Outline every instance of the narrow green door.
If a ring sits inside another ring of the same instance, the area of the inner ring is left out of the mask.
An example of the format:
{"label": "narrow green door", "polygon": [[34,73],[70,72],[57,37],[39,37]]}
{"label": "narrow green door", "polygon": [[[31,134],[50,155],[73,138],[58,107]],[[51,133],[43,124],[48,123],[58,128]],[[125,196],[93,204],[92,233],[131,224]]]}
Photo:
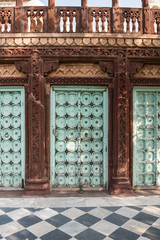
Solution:
{"label": "narrow green door", "polygon": [[143,187],[160,186],[160,88],[150,87],[135,87],[133,94],[133,187]]}
{"label": "narrow green door", "polygon": [[91,87],[67,87],[63,88],[59,87],[52,87],[51,92],[51,185],[54,187],[95,187],[99,188],[104,186],[107,187],[108,175],[108,155],[107,151],[108,145],[108,89]]}
{"label": "narrow green door", "polygon": [[0,187],[9,189],[20,188],[24,185],[25,151],[25,99],[24,87],[0,87]]}

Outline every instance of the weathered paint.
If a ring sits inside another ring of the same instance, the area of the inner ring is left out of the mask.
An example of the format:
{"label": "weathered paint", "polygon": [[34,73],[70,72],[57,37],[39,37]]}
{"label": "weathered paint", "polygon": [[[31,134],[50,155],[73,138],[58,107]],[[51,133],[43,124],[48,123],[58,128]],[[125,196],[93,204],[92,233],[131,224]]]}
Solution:
{"label": "weathered paint", "polygon": [[58,187],[108,187],[108,91],[106,88],[96,87],[51,87],[51,128],[50,132],[51,136],[51,144],[50,148],[51,154],[51,187]]}
{"label": "weathered paint", "polygon": [[160,186],[160,160],[159,162],[160,154],[160,88],[154,87],[135,87],[133,94],[133,187],[143,187]]}
{"label": "weathered paint", "polygon": [[23,187],[25,180],[25,93],[23,87],[15,87],[0,87],[0,130],[1,128],[0,135],[1,136],[0,141],[0,187],[10,189],[19,188]]}

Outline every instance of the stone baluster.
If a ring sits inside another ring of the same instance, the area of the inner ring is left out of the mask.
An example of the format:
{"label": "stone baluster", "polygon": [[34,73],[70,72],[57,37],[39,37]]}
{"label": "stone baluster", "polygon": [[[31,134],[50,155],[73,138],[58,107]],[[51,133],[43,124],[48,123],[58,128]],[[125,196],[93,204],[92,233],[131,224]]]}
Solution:
{"label": "stone baluster", "polygon": [[105,24],[106,18],[108,21],[107,17],[107,15],[104,10],[101,15],[102,25],[102,32],[105,32]]}
{"label": "stone baluster", "polygon": [[136,24],[137,16],[136,12],[133,12],[132,17],[133,30],[132,28],[133,33],[136,33]]}
{"label": "stone baluster", "polygon": [[130,13],[128,12],[126,13],[126,17],[127,29],[127,33],[130,33],[130,21],[131,17],[130,19]]}

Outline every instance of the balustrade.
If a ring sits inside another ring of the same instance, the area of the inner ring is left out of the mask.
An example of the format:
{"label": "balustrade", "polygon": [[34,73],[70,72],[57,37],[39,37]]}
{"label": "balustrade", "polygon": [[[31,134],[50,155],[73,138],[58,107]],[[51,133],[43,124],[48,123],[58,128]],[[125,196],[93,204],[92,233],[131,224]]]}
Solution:
{"label": "balustrade", "polygon": [[109,8],[89,8],[89,32],[110,32],[111,28],[111,9]]}
{"label": "balustrade", "polygon": [[122,23],[123,23],[122,27],[122,31],[126,33],[141,33],[142,31],[142,13],[140,9],[122,9],[122,15],[121,13],[122,19]]}
{"label": "balustrade", "polygon": [[80,14],[80,8],[57,8],[57,32],[69,32],[67,33],[79,32]]}
{"label": "balustrade", "polygon": [[12,32],[13,30],[13,8],[3,8],[1,9],[0,10],[0,33],[5,33]]}
{"label": "balustrade", "polygon": [[153,33],[158,33],[159,35],[160,31],[160,10],[152,10],[153,22],[153,26],[154,24],[153,29]]}
{"label": "balustrade", "polygon": [[[134,8],[109,8],[87,7],[86,5],[81,7],[55,7],[53,3],[52,6],[46,7],[24,7],[0,8],[0,33],[20,32],[35,32],[39,33],[43,32],[72,33],[78,33],[82,32],[87,33],[112,33],[110,32],[119,33],[131,33],[135,34],[139,33],[158,34],[160,33],[160,9],[151,9],[147,8],[149,12],[149,20],[146,16],[146,9]],[[150,26],[149,31],[145,33],[144,29],[148,29],[148,26]]]}
{"label": "balustrade", "polygon": [[24,8],[25,10],[24,9],[25,14],[23,15],[25,15],[24,20],[25,18],[25,32],[46,32],[45,26],[46,18],[46,8]]}

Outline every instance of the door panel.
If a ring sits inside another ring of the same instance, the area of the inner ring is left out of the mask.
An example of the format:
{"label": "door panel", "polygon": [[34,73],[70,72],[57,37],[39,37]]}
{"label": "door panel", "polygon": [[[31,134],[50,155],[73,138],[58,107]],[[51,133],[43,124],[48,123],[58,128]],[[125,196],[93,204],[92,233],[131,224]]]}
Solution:
{"label": "door panel", "polygon": [[160,89],[151,87],[139,87],[134,88],[133,101],[133,185],[136,187],[142,187],[149,186],[147,187],[156,186],[160,186],[160,170],[159,172],[160,164],[160,158],[159,160],[160,152]]}
{"label": "door panel", "polygon": [[107,89],[101,88],[89,88],[85,87],[78,88],[70,87],[60,88],[56,87],[51,89],[51,182],[52,186],[57,187],[101,187],[107,184],[107,175],[108,155],[107,151],[108,143],[108,94]]}
{"label": "door panel", "polygon": [[21,188],[24,183],[24,179],[25,157],[25,104],[24,87],[0,87],[0,156],[1,154],[0,161],[0,187],[5,188]]}

